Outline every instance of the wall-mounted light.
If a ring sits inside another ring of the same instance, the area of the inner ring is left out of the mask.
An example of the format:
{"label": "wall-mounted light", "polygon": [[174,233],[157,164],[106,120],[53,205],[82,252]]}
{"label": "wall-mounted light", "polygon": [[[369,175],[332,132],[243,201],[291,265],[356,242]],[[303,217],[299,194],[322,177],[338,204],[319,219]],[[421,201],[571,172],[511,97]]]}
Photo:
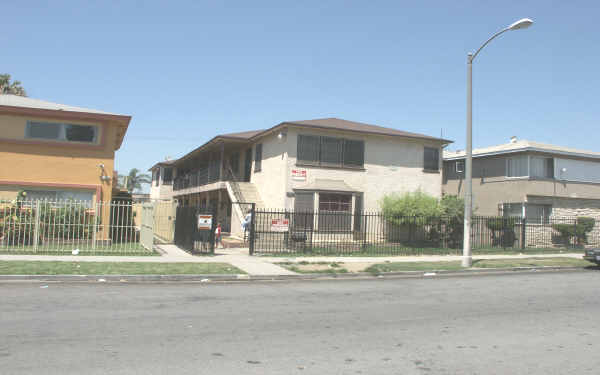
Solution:
{"label": "wall-mounted light", "polygon": [[102,163],[101,163],[97,166],[101,169],[101,173],[100,177],[101,181],[102,181],[106,182],[111,180],[111,177],[106,174],[105,169],[105,165]]}
{"label": "wall-mounted light", "polygon": [[284,141],[287,137],[287,131],[285,130],[283,131],[281,131],[277,136],[277,137],[280,142]]}

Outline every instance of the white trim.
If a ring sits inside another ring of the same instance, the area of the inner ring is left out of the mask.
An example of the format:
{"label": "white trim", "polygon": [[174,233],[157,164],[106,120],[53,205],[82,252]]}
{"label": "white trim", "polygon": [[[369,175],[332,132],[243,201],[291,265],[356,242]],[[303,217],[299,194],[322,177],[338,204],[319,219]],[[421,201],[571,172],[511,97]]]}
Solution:
{"label": "white trim", "polygon": [[[550,149],[546,149],[535,147],[527,147],[523,147],[523,148],[507,150],[487,152],[478,153],[472,155],[473,158],[507,154],[525,152],[537,152],[553,154],[561,155],[574,156],[586,158],[596,159],[600,159],[600,155],[592,154],[588,154],[581,152],[576,152],[562,151]],[[467,155],[462,155],[458,156],[454,156],[444,157],[443,160],[446,161],[461,159],[465,159]]]}

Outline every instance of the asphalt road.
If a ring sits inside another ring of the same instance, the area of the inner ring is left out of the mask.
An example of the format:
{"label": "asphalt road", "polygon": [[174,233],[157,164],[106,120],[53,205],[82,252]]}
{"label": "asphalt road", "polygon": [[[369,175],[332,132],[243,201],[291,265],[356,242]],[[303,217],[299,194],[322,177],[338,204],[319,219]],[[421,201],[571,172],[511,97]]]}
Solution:
{"label": "asphalt road", "polygon": [[492,276],[404,279],[217,284],[48,284],[46,289],[35,283],[0,283],[0,373],[5,374],[355,374],[591,374],[600,372],[600,270],[564,273],[534,273]]}

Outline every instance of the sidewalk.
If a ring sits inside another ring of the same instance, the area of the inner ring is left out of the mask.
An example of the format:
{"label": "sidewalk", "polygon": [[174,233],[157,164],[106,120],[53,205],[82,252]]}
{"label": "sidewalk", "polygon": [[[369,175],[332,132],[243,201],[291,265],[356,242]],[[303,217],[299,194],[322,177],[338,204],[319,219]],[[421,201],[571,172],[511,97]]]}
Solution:
{"label": "sidewalk", "polygon": [[[440,256],[436,255],[410,256],[362,257],[325,256],[321,257],[284,257],[248,256],[248,248],[239,248],[217,249],[215,256],[194,256],[180,249],[174,245],[158,245],[162,256],[79,256],[67,255],[63,256],[49,255],[0,255],[0,261],[59,261],[82,262],[145,262],[168,263],[228,263],[242,270],[251,276],[269,276],[296,275],[296,273],[279,266],[274,263],[289,262],[305,262],[312,263],[316,262],[357,263],[371,264],[391,262],[424,262],[459,261],[463,257],[455,255]],[[482,259],[517,259],[537,257],[544,258],[553,258],[560,257],[581,259],[583,255],[575,253],[561,253],[557,254],[532,255],[528,254],[512,255],[485,255],[473,256],[473,260]]]}

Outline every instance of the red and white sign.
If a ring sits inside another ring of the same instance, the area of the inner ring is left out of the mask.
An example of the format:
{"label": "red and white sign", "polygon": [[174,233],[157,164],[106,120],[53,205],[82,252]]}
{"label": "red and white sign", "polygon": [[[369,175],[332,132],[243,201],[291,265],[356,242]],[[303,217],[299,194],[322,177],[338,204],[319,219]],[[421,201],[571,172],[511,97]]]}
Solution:
{"label": "red and white sign", "polygon": [[271,223],[271,231],[274,232],[287,232],[289,229],[289,219],[273,219]]}
{"label": "red and white sign", "polygon": [[197,217],[197,226],[198,230],[211,230],[212,228],[212,215],[203,215],[199,214]]}
{"label": "red and white sign", "polygon": [[295,180],[302,181],[306,181],[307,173],[307,171],[305,170],[296,169],[292,169],[292,179]]}

